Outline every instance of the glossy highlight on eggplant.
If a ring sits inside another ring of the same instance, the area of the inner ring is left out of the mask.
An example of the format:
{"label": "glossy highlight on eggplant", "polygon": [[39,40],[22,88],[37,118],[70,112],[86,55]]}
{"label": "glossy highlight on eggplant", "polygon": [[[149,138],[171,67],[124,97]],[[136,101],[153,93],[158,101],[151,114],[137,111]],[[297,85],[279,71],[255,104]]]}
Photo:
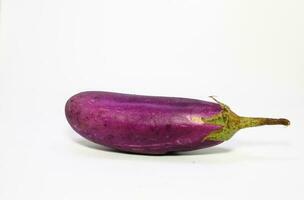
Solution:
{"label": "glossy highlight on eggplant", "polygon": [[232,112],[228,106],[214,99],[215,103],[207,101],[185,98],[134,95],[109,92],[93,91],[88,91],[77,94],[71,97],[67,102],[65,108],[66,118],[73,129],[83,137],[93,142],[115,149],[126,152],[131,152],[141,154],[165,154],[170,152],[187,151],[210,147],[217,145],[231,138],[238,130],[248,127],[279,124],[284,125],[289,125],[288,119],[257,118],[241,117]]}

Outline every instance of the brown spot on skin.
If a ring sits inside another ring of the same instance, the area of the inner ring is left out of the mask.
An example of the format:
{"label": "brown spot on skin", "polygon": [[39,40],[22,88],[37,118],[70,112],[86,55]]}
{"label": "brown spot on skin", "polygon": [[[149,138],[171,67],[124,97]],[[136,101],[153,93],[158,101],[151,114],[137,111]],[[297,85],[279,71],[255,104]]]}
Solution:
{"label": "brown spot on skin", "polygon": [[165,128],[167,131],[171,130],[172,126],[170,124],[166,124]]}
{"label": "brown spot on skin", "polygon": [[114,136],[112,135],[108,135],[108,137],[107,135],[105,139],[108,141],[112,141],[114,138]]}

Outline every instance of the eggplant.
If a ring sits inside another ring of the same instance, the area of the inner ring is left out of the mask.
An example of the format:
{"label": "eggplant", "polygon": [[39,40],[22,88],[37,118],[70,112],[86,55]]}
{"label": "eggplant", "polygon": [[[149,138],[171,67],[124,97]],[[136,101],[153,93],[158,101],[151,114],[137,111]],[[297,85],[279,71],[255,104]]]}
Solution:
{"label": "eggplant", "polygon": [[243,128],[265,125],[272,125],[279,124],[288,126],[291,123],[286,119],[259,118],[243,117],[237,115],[226,105],[218,101],[214,97],[215,103],[201,100],[185,98],[135,95],[110,92],[94,91],[87,91],[72,96],[67,102],[65,108],[65,112],[67,120],[73,129],[83,137],[95,143],[125,152],[129,152],[141,154],[165,154],[171,152],[187,151],[205,148],[217,145],[228,140],[239,130]]}

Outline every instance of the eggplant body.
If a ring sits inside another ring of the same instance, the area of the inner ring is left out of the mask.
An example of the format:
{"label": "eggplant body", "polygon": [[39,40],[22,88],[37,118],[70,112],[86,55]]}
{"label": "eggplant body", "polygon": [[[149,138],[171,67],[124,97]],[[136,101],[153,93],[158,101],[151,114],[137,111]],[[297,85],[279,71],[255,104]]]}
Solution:
{"label": "eggplant body", "polygon": [[176,151],[188,151],[212,146],[220,143],[223,141],[212,141],[204,140],[210,133],[220,130],[223,126],[197,122],[196,118],[209,118],[223,111],[220,105],[215,103],[192,99],[169,97],[156,97],[124,94],[108,92],[93,92],[82,92],[70,98],[66,104],[65,111],[67,119],[73,129],[78,133],[90,141],[123,151],[146,154],[163,154]]}

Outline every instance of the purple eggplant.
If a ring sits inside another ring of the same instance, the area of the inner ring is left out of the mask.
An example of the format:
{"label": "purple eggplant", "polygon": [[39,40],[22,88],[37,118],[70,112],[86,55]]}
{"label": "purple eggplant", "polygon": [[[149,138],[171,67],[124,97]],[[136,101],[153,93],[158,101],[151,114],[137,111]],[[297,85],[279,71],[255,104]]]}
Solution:
{"label": "purple eggplant", "polygon": [[279,124],[284,125],[289,125],[288,119],[256,118],[240,117],[230,110],[228,106],[214,99],[216,103],[193,99],[170,97],[148,96],[135,95],[107,92],[88,91],[80,93],[70,98],[67,102],[65,108],[66,118],[73,129],[83,137],[98,144],[122,151],[143,154],[165,154],[170,152],[187,151],[210,147],[221,143],[231,138],[238,130],[248,127]]}

